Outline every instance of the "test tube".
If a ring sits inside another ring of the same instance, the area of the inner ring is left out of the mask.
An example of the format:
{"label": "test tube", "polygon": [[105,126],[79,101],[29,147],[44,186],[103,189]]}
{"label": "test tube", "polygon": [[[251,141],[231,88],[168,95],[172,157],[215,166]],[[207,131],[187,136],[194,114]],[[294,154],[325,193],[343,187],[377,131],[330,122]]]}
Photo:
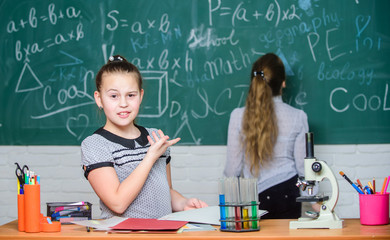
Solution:
{"label": "test tube", "polygon": [[251,205],[251,211],[252,225],[252,229],[258,229],[258,216],[257,218],[258,208],[257,201],[258,197],[257,184],[257,180],[258,179],[254,178],[250,180],[250,190],[249,192],[251,196],[250,195]]}
{"label": "test tube", "polygon": [[244,178],[240,178],[240,190],[241,202],[243,206],[241,207],[242,209],[242,216],[243,220],[244,220],[242,225],[243,229],[249,229],[249,214],[248,216],[249,209],[248,204],[250,203],[249,198],[249,179]]}
{"label": "test tube", "polygon": [[240,230],[242,229],[241,224],[241,207],[239,206],[240,204],[240,195],[238,178],[233,178],[232,185],[232,189],[233,189],[232,193],[234,206],[235,226],[235,229],[239,231]]}
{"label": "test tube", "polygon": [[[225,179],[221,178],[219,181],[219,195],[220,213],[220,218],[221,220],[225,220],[227,219],[226,212],[226,208],[224,205],[226,204],[225,199]],[[221,221],[221,229],[226,229],[226,223],[225,221]]]}
{"label": "test tube", "polygon": [[225,202],[226,208],[225,208],[227,223],[227,228],[230,229],[234,229],[234,223],[231,221],[234,221],[234,208],[232,207],[233,203],[232,178],[230,177],[225,179]]}

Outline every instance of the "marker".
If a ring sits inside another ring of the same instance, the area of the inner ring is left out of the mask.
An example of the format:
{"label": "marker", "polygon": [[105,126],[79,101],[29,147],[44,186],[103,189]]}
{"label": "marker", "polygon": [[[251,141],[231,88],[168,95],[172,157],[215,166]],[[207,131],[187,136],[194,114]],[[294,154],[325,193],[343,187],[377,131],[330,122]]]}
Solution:
{"label": "marker", "polygon": [[29,185],[29,173],[28,175],[29,171],[27,169],[27,172],[25,174],[25,184],[28,185]]}
{"label": "marker", "polygon": [[341,176],[343,176],[355,189],[359,192],[357,193],[364,194],[364,192],[359,189],[348,177],[344,174],[345,173],[341,171],[339,172]]}
{"label": "marker", "polygon": [[59,212],[54,212],[52,215],[53,219],[55,217],[62,216],[72,213],[81,211],[86,210],[90,209],[89,208],[88,206],[82,206],[84,207],[79,207],[66,210],[58,211]]}
{"label": "marker", "polygon": [[18,190],[17,194],[19,195],[20,193],[20,188],[21,190],[20,186],[20,182],[18,178],[17,181],[17,192]]}
{"label": "marker", "polygon": [[384,193],[386,184],[388,179],[389,178],[385,177],[382,188],[381,193],[382,195]]}
{"label": "marker", "polygon": [[32,185],[33,176],[33,172],[32,171],[28,171],[28,185]]}
{"label": "marker", "polygon": [[90,207],[86,205],[84,206],[77,207],[73,206],[65,206],[57,207],[55,208],[55,212],[63,211],[64,210],[73,211],[88,210],[89,208]]}
{"label": "marker", "polygon": [[53,218],[62,216],[67,215],[71,213],[77,212],[77,210],[73,211],[63,210],[65,211],[55,212],[50,216]]}

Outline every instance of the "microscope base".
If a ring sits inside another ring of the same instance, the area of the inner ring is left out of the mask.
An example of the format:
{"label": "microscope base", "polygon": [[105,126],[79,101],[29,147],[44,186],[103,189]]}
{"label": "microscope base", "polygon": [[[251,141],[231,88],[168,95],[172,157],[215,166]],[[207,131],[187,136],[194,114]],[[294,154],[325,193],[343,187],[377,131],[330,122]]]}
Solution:
{"label": "microscope base", "polygon": [[322,228],[329,229],[338,229],[343,228],[343,220],[338,219],[334,219],[328,218],[326,219],[300,218],[299,217],[298,221],[291,221],[290,224],[290,229],[318,229]]}

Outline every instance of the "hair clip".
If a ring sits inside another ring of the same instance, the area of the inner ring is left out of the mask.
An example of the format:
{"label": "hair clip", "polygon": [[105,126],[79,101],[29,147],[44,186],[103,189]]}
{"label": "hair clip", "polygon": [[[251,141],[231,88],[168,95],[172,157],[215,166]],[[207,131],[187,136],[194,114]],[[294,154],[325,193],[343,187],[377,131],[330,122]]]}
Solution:
{"label": "hair clip", "polygon": [[109,59],[110,62],[123,61],[123,58],[119,56],[110,56]]}
{"label": "hair clip", "polygon": [[255,78],[258,74],[259,75],[265,80],[266,80],[264,76],[264,72],[262,71],[258,71],[260,72],[255,71],[254,74]]}

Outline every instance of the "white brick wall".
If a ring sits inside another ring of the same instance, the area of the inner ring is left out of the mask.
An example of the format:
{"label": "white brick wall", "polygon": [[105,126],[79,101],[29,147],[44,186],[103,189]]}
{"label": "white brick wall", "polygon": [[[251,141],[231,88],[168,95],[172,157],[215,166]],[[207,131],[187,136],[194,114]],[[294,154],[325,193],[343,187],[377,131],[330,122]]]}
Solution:
{"label": "white brick wall", "polygon": [[[98,218],[100,213],[98,199],[88,183],[84,178],[80,165],[80,148],[76,146],[0,146],[0,225],[4,224],[17,218],[16,197],[17,184],[15,174],[15,162],[29,165],[31,169],[41,175],[41,212],[46,214],[46,202],[67,201],[90,201],[93,205],[93,217]],[[343,171],[352,179],[359,178],[364,184],[376,177],[377,185],[381,186],[384,178],[390,174],[390,144],[375,144],[373,145],[321,145],[315,146],[315,155],[320,160],[326,161],[335,174],[338,180],[340,189],[339,200],[335,210],[341,218],[359,218],[358,195],[355,191],[337,172]],[[218,189],[217,179],[222,176],[226,153],[226,146],[173,146],[172,151],[172,175],[174,188],[187,197],[199,197],[210,205],[218,205],[218,199],[217,193]],[[330,193],[330,184],[326,180],[320,183],[320,192]]]}

